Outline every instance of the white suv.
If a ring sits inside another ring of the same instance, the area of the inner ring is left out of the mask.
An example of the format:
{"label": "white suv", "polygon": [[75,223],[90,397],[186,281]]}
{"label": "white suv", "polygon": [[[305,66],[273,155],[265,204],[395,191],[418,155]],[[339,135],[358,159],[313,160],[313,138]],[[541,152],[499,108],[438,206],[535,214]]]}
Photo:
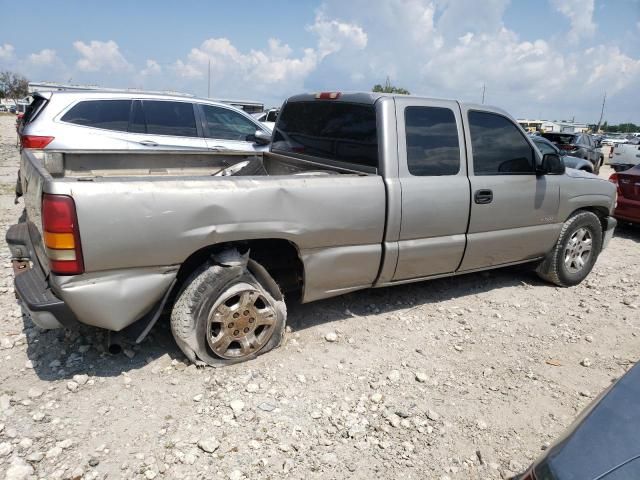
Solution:
{"label": "white suv", "polygon": [[263,151],[270,140],[271,133],[266,127],[249,115],[238,109],[223,103],[192,97],[127,92],[121,93],[93,91],[73,92],[57,92],[35,93],[33,101],[27,109],[20,128],[20,134],[23,147],[69,150],[121,150],[140,149],[165,150],[169,149],[190,150],[204,150]]}

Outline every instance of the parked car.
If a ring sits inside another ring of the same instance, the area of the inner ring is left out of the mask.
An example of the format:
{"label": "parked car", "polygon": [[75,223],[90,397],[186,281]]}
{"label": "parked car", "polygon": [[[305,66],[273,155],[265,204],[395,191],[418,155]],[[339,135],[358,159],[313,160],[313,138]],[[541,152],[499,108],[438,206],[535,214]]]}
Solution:
{"label": "parked car", "polygon": [[591,162],[582,158],[575,157],[568,155],[563,151],[556,147],[552,142],[545,138],[540,136],[531,136],[533,142],[542,154],[556,154],[560,156],[563,162],[566,167],[584,171],[591,173],[594,173],[594,167]]}
{"label": "parked car", "polygon": [[[265,139],[272,134],[266,127],[244,112],[227,104],[190,97],[135,93],[93,92],[62,92],[36,93],[25,114],[20,131],[23,146],[27,148],[98,150],[163,150],[170,149],[261,151],[267,148]],[[265,133],[260,138],[256,138],[256,130]]]}
{"label": "parked car", "polygon": [[623,144],[617,144],[612,147],[609,156],[609,165],[617,172],[624,171],[636,165],[640,164],[640,139],[634,138]]}
{"label": "parked car", "polygon": [[135,323],[142,340],[165,307],[171,310],[171,329],[179,347],[192,362],[219,365],[250,359],[279,345],[286,323],[285,295],[307,302],[366,288],[389,286],[529,262],[541,277],[558,286],[573,286],[585,279],[614,232],[615,186],[604,179],[565,167],[557,154],[541,155],[513,118],[499,108],[401,95],[329,92],[294,96],[286,102],[278,118],[270,151],[262,153],[165,151],[151,156],[141,149],[120,152],[25,148],[21,152],[22,182],[27,219],[8,229],[7,238],[15,268],[16,293],[34,322],[45,329],[83,323],[117,332]]}
{"label": "parked car", "polygon": [[600,167],[603,163],[604,157],[602,153],[598,148],[590,135],[581,133],[574,134],[568,133],[543,133],[542,136],[552,142],[561,150],[567,154],[576,157],[586,159],[592,163],[594,172],[598,172]]}
{"label": "parked car", "polygon": [[272,131],[274,127],[280,110],[278,109],[270,109],[263,112],[256,113],[252,114],[258,121],[262,123],[268,128]]}
{"label": "parked car", "polygon": [[611,175],[609,180],[617,186],[617,205],[613,215],[620,220],[636,223],[640,223],[640,164],[622,172],[618,172]]}
{"label": "parked car", "polygon": [[16,106],[9,106],[9,112],[15,114],[16,114],[17,108],[16,110]]}
{"label": "parked car", "polygon": [[0,112],[5,113],[9,111],[9,109],[4,105],[0,105]]}
{"label": "parked car", "polygon": [[560,438],[526,473],[518,477],[518,480],[634,480],[640,478],[640,434],[638,427],[640,420],[640,364],[636,364],[630,370],[589,405]]}
{"label": "parked car", "polygon": [[602,141],[601,140],[602,145],[612,146],[618,144],[623,144],[628,142],[628,139],[623,136],[620,134],[606,134]]}

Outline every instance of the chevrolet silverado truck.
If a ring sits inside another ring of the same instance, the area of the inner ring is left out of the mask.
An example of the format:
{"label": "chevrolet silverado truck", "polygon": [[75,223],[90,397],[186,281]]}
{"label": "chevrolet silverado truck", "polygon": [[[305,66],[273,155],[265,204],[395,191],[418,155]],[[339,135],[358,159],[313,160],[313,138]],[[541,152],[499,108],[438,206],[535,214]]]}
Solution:
{"label": "chevrolet silverado truck", "polygon": [[371,287],[383,287],[530,262],[543,279],[563,287],[575,286],[586,277],[614,232],[615,185],[601,178],[564,167],[557,154],[542,155],[513,118],[498,108],[453,101],[387,94],[327,92],[294,96],[283,105],[267,152],[90,151],[23,148],[20,159],[26,216],[6,233],[13,260],[17,298],[34,323],[44,328],[71,327],[78,322],[116,332],[136,326],[140,342],[164,310],[170,313],[171,331],[186,357],[198,364],[222,365],[250,359],[279,345],[286,325],[285,297],[308,302]]}

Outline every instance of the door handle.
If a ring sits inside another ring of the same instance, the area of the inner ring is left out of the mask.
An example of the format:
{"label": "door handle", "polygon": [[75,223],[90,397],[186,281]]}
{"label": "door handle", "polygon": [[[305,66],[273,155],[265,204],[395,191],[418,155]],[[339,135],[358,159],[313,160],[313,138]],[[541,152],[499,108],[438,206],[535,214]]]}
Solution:
{"label": "door handle", "polygon": [[480,189],[482,190],[477,190],[474,195],[474,200],[476,204],[488,204],[492,202],[493,198],[493,194],[492,190],[488,189]]}
{"label": "door handle", "polygon": [[158,146],[158,143],[149,140],[145,140],[143,141],[137,142],[141,145],[152,147],[154,147]]}

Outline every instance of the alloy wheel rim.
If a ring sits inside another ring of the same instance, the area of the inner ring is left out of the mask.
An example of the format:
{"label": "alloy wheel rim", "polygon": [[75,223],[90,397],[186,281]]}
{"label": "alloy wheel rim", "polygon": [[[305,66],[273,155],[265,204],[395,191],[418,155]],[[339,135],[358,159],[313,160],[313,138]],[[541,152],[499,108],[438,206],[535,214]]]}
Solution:
{"label": "alloy wheel rim", "polygon": [[247,357],[258,352],[270,339],[274,331],[277,316],[275,308],[265,294],[251,285],[243,283],[229,288],[218,300],[209,312],[206,334],[208,345],[217,356],[227,359],[235,359]]}
{"label": "alloy wheel rim", "polygon": [[567,270],[571,273],[578,273],[582,271],[588,263],[592,253],[592,249],[593,239],[590,230],[584,227],[581,227],[572,234],[565,247],[564,254],[564,263]]}

